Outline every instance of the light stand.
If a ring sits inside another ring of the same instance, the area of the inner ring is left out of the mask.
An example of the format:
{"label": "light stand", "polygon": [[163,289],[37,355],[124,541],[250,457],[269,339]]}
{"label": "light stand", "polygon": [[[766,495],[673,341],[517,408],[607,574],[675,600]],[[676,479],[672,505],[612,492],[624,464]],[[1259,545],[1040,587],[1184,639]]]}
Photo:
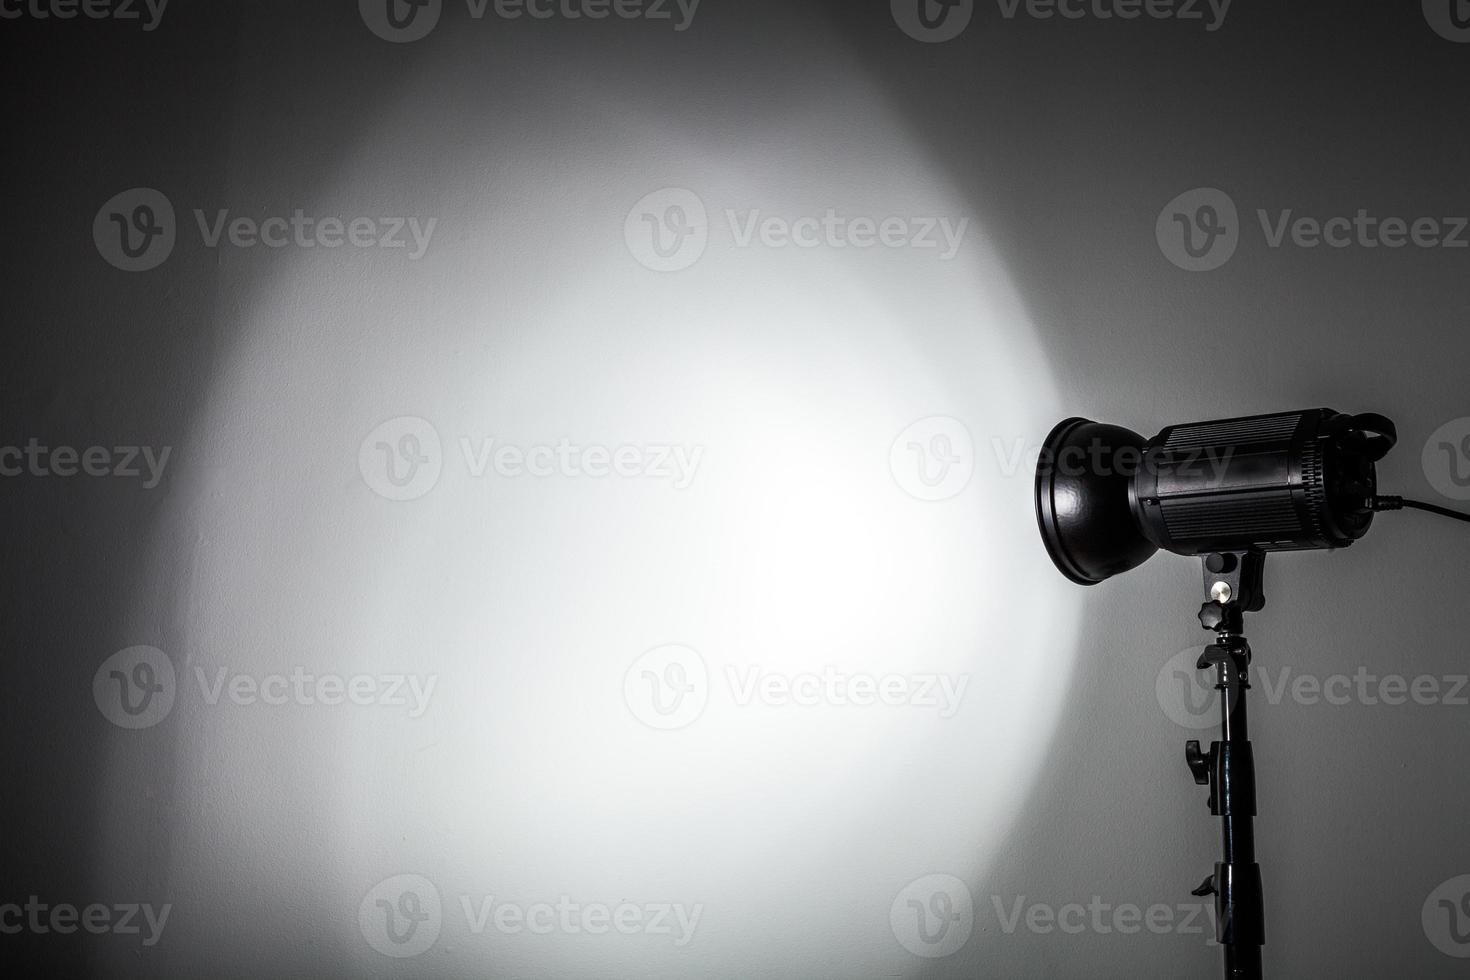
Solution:
{"label": "light stand", "polygon": [[1256,813],[1256,785],[1246,706],[1251,650],[1243,634],[1245,614],[1264,608],[1263,577],[1265,553],[1347,548],[1368,533],[1376,513],[1410,508],[1470,523],[1470,516],[1428,503],[1378,494],[1376,465],[1398,441],[1394,423],[1379,414],[1346,415],[1326,408],[1170,426],[1150,440],[1128,429],[1074,417],[1059,423],[1046,439],[1036,472],[1035,502],[1038,527],[1049,556],[1065,578],[1089,587],[1139,566],[1159,550],[1203,559],[1206,599],[1199,622],[1217,636],[1198,661],[1198,670],[1211,670],[1222,701],[1222,735],[1205,754],[1197,740],[1187,743],[1186,760],[1197,783],[1210,786],[1209,807],[1222,821],[1223,858],[1194,895],[1216,897],[1217,938],[1224,948],[1227,978],[1261,978],[1264,923],[1261,876],[1255,857],[1252,821]]}
{"label": "light stand", "polygon": [[1213,872],[1193,894],[1200,897],[1215,895],[1217,940],[1223,947],[1227,980],[1260,980],[1262,972],[1261,948],[1264,944],[1264,913],[1262,879],[1255,853],[1253,821],[1257,811],[1253,751],[1249,736],[1247,702],[1251,649],[1243,634],[1244,614],[1264,608],[1263,578],[1264,552],[1248,551],[1211,554],[1203,558],[1205,591],[1209,597],[1199,612],[1200,624],[1216,633],[1216,642],[1203,651],[1196,669],[1213,671],[1221,705],[1222,739],[1212,743],[1206,755],[1197,739],[1186,744],[1186,761],[1197,783],[1211,788],[1208,803],[1212,814],[1222,819],[1223,856]]}
{"label": "light stand", "polygon": [[1396,444],[1394,423],[1380,415],[1346,415],[1326,408],[1170,426],[1150,440],[1128,429],[1074,417],[1061,422],[1047,438],[1037,467],[1036,510],[1041,536],[1058,570],[1073,582],[1092,586],[1138,566],[1159,550],[1203,558],[1206,599],[1198,618],[1217,635],[1196,666],[1211,671],[1222,702],[1222,735],[1205,754],[1197,740],[1187,743],[1186,760],[1197,783],[1210,786],[1209,810],[1222,821],[1223,857],[1194,895],[1215,895],[1217,939],[1224,948],[1227,980],[1260,980],[1265,929],[1261,874],[1254,850],[1255,777],[1246,703],[1251,650],[1244,636],[1244,616],[1264,608],[1263,573],[1266,552],[1345,548],[1368,532],[1376,510],[1391,503],[1377,496],[1376,464]]}

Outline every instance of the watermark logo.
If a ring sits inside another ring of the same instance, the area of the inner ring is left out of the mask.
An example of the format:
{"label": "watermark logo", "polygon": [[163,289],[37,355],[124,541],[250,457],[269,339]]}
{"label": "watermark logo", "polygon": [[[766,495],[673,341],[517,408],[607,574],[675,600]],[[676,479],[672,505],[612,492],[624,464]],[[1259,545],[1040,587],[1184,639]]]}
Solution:
{"label": "watermark logo", "polygon": [[970,225],[969,217],[952,220],[949,216],[847,215],[830,206],[821,213],[792,216],[765,213],[761,208],[722,209],[723,223],[712,223],[704,201],[687,189],[667,188],[641,198],[625,219],[624,234],[629,253],[643,266],[656,272],[676,272],[689,268],[703,256],[716,230],[728,237],[729,246],[734,249],[865,250],[878,248],[932,251],[940,261],[953,261],[962,247]]}
{"label": "watermark logo", "polygon": [[912,673],[876,675],[842,670],[830,665],[819,672],[801,672],[793,674],[765,670],[758,665],[727,665],[724,672],[734,703],[743,708],[757,703],[770,707],[816,707],[820,706],[865,708],[878,705],[895,708],[908,707],[935,711],[940,719],[951,719],[958,713],[970,681],[969,674]]}
{"label": "watermark logo", "polygon": [[[1141,18],[1203,24],[1206,33],[1213,33],[1223,27],[1233,0],[1085,0],[995,0],[998,13],[1004,21],[1013,21],[1020,17],[1042,21],[1133,21]],[[891,0],[891,12],[896,23],[910,38],[927,43],[940,43],[954,39],[967,29],[975,11],[975,0]]]}
{"label": "watermark logo", "polygon": [[1425,935],[1438,950],[1448,956],[1458,958],[1470,958],[1470,875],[1462,875],[1444,882],[1429,895],[1422,908],[1421,919]]}
{"label": "watermark logo", "polygon": [[1033,19],[1042,20],[1060,19],[1069,21],[1096,20],[1100,21],[1119,20],[1131,21],[1144,17],[1153,20],[1175,20],[1183,23],[1202,22],[1207,33],[1212,33],[1222,28],[1234,0],[1097,0],[996,0],[1005,20],[1014,20],[1020,12]]}
{"label": "watermark logo", "polygon": [[675,33],[687,31],[692,23],[702,0],[466,0],[471,19],[483,20],[488,6],[492,6],[497,17],[506,20],[517,20],[523,17],[544,21],[554,19],[579,20],[603,20],[611,16],[626,20],[646,20],[650,22],[670,22]]}
{"label": "watermark logo", "polygon": [[630,252],[642,266],[656,272],[676,272],[689,268],[701,258],[707,248],[709,237],[709,219],[704,203],[693,191],[681,188],[665,188],[647,195],[638,201],[627,216],[624,229],[625,241]]}
{"label": "watermark logo", "polygon": [[154,947],[160,942],[173,908],[171,903],[156,907],[150,904],[124,903],[113,905],[95,903],[80,907],[71,903],[49,904],[36,895],[30,895],[24,905],[17,903],[0,904],[0,935],[17,935],[23,933],[34,935],[70,935],[81,931],[93,935],[141,936],[142,947]]}
{"label": "watermark logo", "polygon": [[691,943],[704,911],[704,905],[660,902],[638,904],[623,902],[615,906],[600,902],[582,903],[562,894],[555,903],[545,901],[526,904],[504,901],[493,895],[476,897],[462,894],[460,904],[470,933],[479,936],[493,925],[497,932],[507,935],[585,934],[599,936],[614,931],[623,936],[641,935],[670,938],[675,948],[684,948]]}
{"label": "watermark logo", "polygon": [[932,874],[913,881],[900,891],[890,907],[890,923],[894,936],[903,947],[914,955],[925,958],[941,958],[953,955],[966,945],[973,931],[975,918],[972,897],[967,885],[957,877],[945,874]]}
{"label": "watermark logo", "polygon": [[[1398,674],[1379,675],[1360,665],[1351,674],[1339,672],[1327,676],[1298,672],[1289,666],[1253,664],[1248,669],[1249,684],[1273,707],[1288,702],[1305,708],[1358,706],[1395,708],[1404,706],[1452,708],[1470,707],[1470,675],[1460,674],[1402,676]],[[1200,730],[1217,726],[1221,720],[1220,693],[1214,686],[1218,671],[1193,669],[1204,648],[1195,646],[1172,657],[1156,676],[1156,692],[1161,708],[1172,721],[1187,729]]]}
{"label": "watermark logo", "polygon": [[[665,481],[676,491],[686,491],[694,482],[704,458],[704,446],[677,444],[626,444],[617,446],[575,443],[566,437],[554,443],[520,445],[486,436],[475,439],[462,435],[458,441],[466,476],[479,481],[492,475],[507,479],[640,479]],[[397,502],[421,499],[437,485],[446,462],[438,431],[428,420],[407,416],[386,421],[371,432],[359,446],[359,470],[365,482],[376,494]]]}
{"label": "watermark logo", "polygon": [[942,43],[955,39],[967,29],[974,15],[974,0],[891,0],[891,11],[896,24],[906,34],[915,40],[926,43]]}
{"label": "watermark logo", "polygon": [[[460,894],[457,901],[468,934],[478,938],[490,930],[505,936],[562,934],[600,936],[609,935],[667,937],[677,949],[691,943],[704,912],[704,905],[666,902],[580,902],[563,893],[554,901],[513,902],[496,895]],[[400,874],[377,884],[366,894],[359,907],[359,925],[363,936],[373,949],[386,956],[402,960],[422,955],[435,945],[448,917],[439,893],[432,882],[420,875]]]}
{"label": "watermark logo", "polygon": [[1266,245],[1274,250],[1288,245],[1303,249],[1318,249],[1324,246],[1337,250],[1352,248],[1397,250],[1408,246],[1423,249],[1464,249],[1470,246],[1466,231],[1470,218],[1459,216],[1405,218],[1398,216],[1378,216],[1366,208],[1359,208],[1353,216],[1339,215],[1323,218],[1295,214],[1293,209],[1282,210],[1273,215],[1265,209],[1257,209],[1257,217]]}
{"label": "watermark logo", "polygon": [[614,448],[602,445],[579,445],[564,437],[555,444],[516,445],[488,437],[481,438],[477,444],[468,437],[461,437],[459,442],[468,475],[480,480],[490,472],[507,479],[534,478],[647,479],[668,481],[675,490],[686,490],[692,485],[703,459],[705,447],[682,445],[624,445]]}
{"label": "watermark logo", "polygon": [[1099,437],[1092,438],[1086,445],[1069,444],[1059,451],[1019,436],[1008,443],[1000,436],[991,436],[991,446],[998,473],[1008,479],[1022,476],[1028,480],[1038,473],[1071,477],[1090,476],[1119,476],[1131,478],[1141,473],[1158,474],[1166,462],[1170,473],[1185,474],[1203,474],[1212,478],[1211,486],[1219,486],[1226,474],[1234,454],[1233,446],[1222,452],[1212,447],[1145,452],[1137,446],[1115,446]]}
{"label": "watermark logo", "polygon": [[1164,207],[1156,220],[1156,236],[1159,247],[1166,258],[1179,268],[1193,272],[1211,271],[1220,268],[1233,256],[1241,238],[1237,209],[1229,195],[1219,189],[1206,187],[1191,190],[1177,196]]}
{"label": "watermark logo", "polygon": [[118,727],[133,730],[150,728],[162,722],[173,709],[177,693],[175,673],[171,660],[160,650],[150,646],[135,646],[120,651],[107,658],[94,674],[92,688],[94,701],[104,717]]}
{"label": "watermark logo", "polygon": [[359,908],[359,925],[362,935],[373,949],[385,956],[399,959],[416,957],[429,950],[437,941],[443,922],[441,899],[437,888],[426,878],[413,874],[400,874],[378,883],[364,897]]}
{"label": "watermark logo", "polygon": [[[788,672],[766,669],[758,664],[725,664],[722,675],[730,702],[739,709],[759,705],[777,709],[836,708],[840,709],[905,708],[932,711],[945,721],[958,714],[969,685],[971,675],[934,673],[878,674],[850,671],[829,664],[819,671]],[[653,727],[668,731],[689,726],[702,714],[716,685],[701,656],[690,648],[676,645],[657,648],[639,657],[624,677],[624,701],[636,718]]]}
{"label": "watermark logo", "polygon": [[177,241],[177,227],[174,209],[168,198],[157,189],[138,187],[121,192],[110,199],[99,209],[94,219],[93,238],[100,255],[112,266],[126,272],[145,272],[160,266],[171,255]]}
{"label": "watermark logo", "polygon": [[[464,0],[469,20],[480,22],[491,14],[503,21],[591,20],[599,21],[614,17],[621,20],[641,20],[670,23],[677,34],[691,28],[701,0]],[[359,0],[359,9],[364,23],[379,38],[394,43],[407,43],[423,39],[438,25],[444,0]]]}
{"label": "watermark logo", "polygon": [[[311,672],[298,665],[289,672],[257,675],[232,670],[228,665],[207,668],[196,665],[193,672],[203,702],[213,708],[225,702],[239,707],[264,706],[332,707],[345,705],[403,710],[410,719],[419,719],[429,710],[439,676],[395,673],[349,675]],[[175,670],[168,656],[153,646],[137,646],[113,654],[95,672],[92,685],[94,700],[102,714],[119,727],[134,729],[152,727],[167,717],[174,707],[178,693]]]}
{"label": "watermark logo", "polygon": [[1025,895],[1008,899],[993,894],[991,901],[1001,932],[1007,936],[1015,934],[1023,925],[1028,932],[1038,935],[1062,934],[1135,935],[1146,931],[1154,935],[1188,935],[1203,936],[1207,946],[1217,945],[1216,911],[1213,903],[1154,904],[1145,908],[1133,903],[1112,904],[1095,895],[1087,903],[1071,902],[1058,906],[1042,902],[1028,902]]}
{"label": "watermark logo", "polygon": [[422,219],[416,216],[360,216],[345,218],[338,216],[314,217],[297,208],[289,216],[279,215],[256,218],[246,215],[235,215],[228,209],[217,209],[212,217],[200,208],[193,212],[202,243],[209,249],[218,249],[224,244],[240,249],[266,248],[276,250],[289,247],[335,249],[346,247],[362,250],[374,248],[389,250],[406,249],[408,261],[418,261],[426,254],[438,222],[437,218]]}
{"label": "watermark logo", "polygon": [[358,458],[360,474],[369,488],[383,498],[397,502],[417,500],[428,494],[439,482],[443,466],[443,453],[439,433],[429,421],[418,417],[404,416],[385,421],[366,436],[360,445]]}
{"label": "watermark logo", "polygon": [[[245,250],[261,247],[276,250],[292,247],[307,249],[365,249],[405,250],[409,261],[419,261],[427,252],[439,219],[413,216],[312,216],[297,208],[289,215],[274,215],[261,218],[235,214],[228,209],[216,209],[212,215],[197,207],[191,212],[202,244],[213,251],[225,246]],[[112,197],[94,217],[93,238],[99,253],[112,265],[127,272],[144,272],[158,267],[171,256],[179,236],[175,210],[166,195],[149,188],[135,188]]]}
{"label": "watermark logo", "polygon": [[1422,0],[1424,16],[1432,29],[1443,38],[1456,43],[1470,43],[1470,0]]}
{"label": "watermark logo", "polygon": [[1452,500],[1470,501],[1470,417],[1462,417],[1449,422],[1439,428],[1427,440],[1422,453],[1422,466],[1428,481],[1438,493]]}
{"label": "watermark logo", "polygon": [[945,501],[959,495],[971,482],[976,464],[974,445],[968,428],[957,419],[944,416],[933,416],[914,423],[898,435],[890,448],[890,470],[899,487],[917,499],[929,502]]}
{"label": "watermark logo", "polygon": [[[1352,213],[1318,216],[1298,213],[1292,207],[1273,211],[1258,207],[1254,212],[1261,242],[1271,251],[1289,248],[1308,250],[1400,250],[1405,248],[1458,250],[1470,248],[1470,216],[1407,216],[1381,215],[1363,206]],[[1161,211],[1156,224],[1156,235],[1161,252],[1176,266],[1195,273],[1216,270],[1233,256],[1245,233],[1234,202],[1220,190],[1202,187],[1179,196]]]}
{"label": "watermark logo", "polygon": [[1198,646],[1180,652],[1168,660],[1156,675],[1156,698],[1166,716],[1181,727],[1197,731],[1219,726],[1221,719],[1221,693],[1215,686],[1216,670],[1197,670],[1197,664],[1206,647]]}
{"label": "watermark logo", "polygon": [[696,651],[681,645],[666,645],[647,651],[635,661],[624,676],[624,700],[633,715],[649,727],[667,731],[687,727],[700,717],[708,703],[710,691],[709,673],[703,659]]}
{"label": "watermark logo", "polygon": [[884,248],[891,249],[934,250],[941,261],[951,261],[958,255],[970,225],[968,217],[954,221],[946,216],[851,216],[840,214],[836,208],[827,208],[821,216],[807,215],[795,218],[765,214],[759,209],[736,210],[727,208],[724,212],[734,246],[742,250],[758,246],[772,250],[792,248],[807,250],[822,248],[834,250]]}
{"label": "watermark logo", "polygon": [[144,32],[152,32],[159,27],[170,0],[74,0],[4,0],[0,5],[0,19],[15,20],[28,17],[38,20],[71,20],[81,16],[92,20],[139,21]]}
{"label": "watermark logo", "polygon": [[81,448],[73,446],[50,446],[31,436],[23,447],[18,445],[0,446],[0,478],[10,479],[23,477],[69,479],[81,476],[96,478],[139,479],[144,490],[153,490],[161,484],[172,453],[172,447],[130,446],[93,446]]}
{"label": "watermark logo", "polygon": [[436,27],[442,12],[443,0],[359,0],[359,10],[364,22],[371,32],[380,38],[391,43],[408,43],[423,39]]}
{"label": "watermark logo", "polygon": [[297,665],[289,674],[276,673],[259,676],[233,671],[227,666],[215,667],[212,678],[204,667],[196,666],[194,672],[204,702],[213,708],[223,700],[240,707],[259,705],[274,707],[293,705],[304,707],[345,705],[406,709],[407,718],[418,719],[428,711],[438,680],[438,675],[412,675],[395,673],[342,675],[331,673],[317,674]]}

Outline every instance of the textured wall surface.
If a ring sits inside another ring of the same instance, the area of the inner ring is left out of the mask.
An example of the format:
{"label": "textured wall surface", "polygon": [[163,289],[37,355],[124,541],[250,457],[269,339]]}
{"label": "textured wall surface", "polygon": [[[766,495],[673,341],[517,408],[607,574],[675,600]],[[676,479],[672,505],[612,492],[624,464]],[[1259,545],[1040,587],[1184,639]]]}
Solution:
{"label": "textured wall surface", "polygon": [[[0,452],[6,547],[0,960],[36,976],[1133,978],[1219,975],[1210,909],[1189,894],[1217,860],[1219,829],[1182,762],[1185,739],[1212,737],[1208,693],[1194,682],[1199,570],[1168,554],[1090,591],[1068,584],[1044,557],[1031,512],[1031,462],[1051,423],[1077,414],[1152,433],[1170,423],[1320,406],[1395,418],[1402,442],[1379,468],[1385,490],[1470,507],[1468,140],[1459,95],[1470,75],[1470,12],[1463,3],[794,2],[174,3],[157,6],[3,5],[7,193]],[[1470,776],[1470,658],[1461,623],[1468,539],[1452,523],[1391,513],[1351,550],[1270,558],[1266,609],[1249,622],[1270,976],[1459,977],[1470,954]]]}

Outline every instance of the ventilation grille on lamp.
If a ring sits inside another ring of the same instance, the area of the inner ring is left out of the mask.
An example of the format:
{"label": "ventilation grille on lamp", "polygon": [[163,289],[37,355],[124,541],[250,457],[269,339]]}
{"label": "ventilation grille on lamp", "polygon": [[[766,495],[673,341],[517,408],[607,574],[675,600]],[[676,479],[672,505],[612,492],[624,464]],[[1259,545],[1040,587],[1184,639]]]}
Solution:
{"label": "ventilation grille on lamp", "polygon": [[1164,521],[1170,533],[1181,537],[1200,537],[1238,535],[1264,540],[1288,541],[1302,534],[1302,526],[1290,489],[1283,489],[1264,493],[1252,493],[1226,503],[1216,500],[1194,502],[1177,500],[1169,501],[1161,508]]}
{"label": "ventilation grille on lamp", "polygon": [[1270,416],[1262,418],[1179,426],[1173,428],[1163,448],[1167,450],[1191,450],[1214,446],[1237,446],[1255,443],[1288,440],[1293,436],[1301,421],[1301,416],[1293,414],[1284,416]]}

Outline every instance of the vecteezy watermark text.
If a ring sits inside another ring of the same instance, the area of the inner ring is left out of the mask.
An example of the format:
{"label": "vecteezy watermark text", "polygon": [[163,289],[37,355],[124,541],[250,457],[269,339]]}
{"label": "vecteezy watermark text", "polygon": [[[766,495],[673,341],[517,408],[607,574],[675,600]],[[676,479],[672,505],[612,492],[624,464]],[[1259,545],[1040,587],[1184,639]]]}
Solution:
{"label": "vecteezy watermark text", "polygon": [[[1135,935],[1139,934],[1201,936],[1206,945],[1216,945],[1216,912],[1212,902],[1157,903],[1145,906],[1130,902],[1113,903],[1095,895],[1085,902],[1050,903],[1029,901],[1027,896],[991,895],[984,909],[993,913],[1001,934],[1010,936],[1022,929],[1037,935]],[[906,950],[925,959],[952,956],[965,946],[974,930],[978,912],[966,883],[951,874],[930,874],[909,883],[896,896],[890,908],[890,923],[895,937]]]}
{"label": "vecteezy watermark text", "polygon": [[1171,450],[1157,449],[1146,451],[1134,446],[1113,446],[1096,437],[1084,445],[1068,445],[1059,450],[1027,443],[1024,439],[1013,439],[1008,447],[999,437],[991,439],[1001,476],[1031,475],[1038,471],[1072,477],[1089,475],[1130,477],[1142,473],[1159,473],[1167,462],[1168,472],[1183,475],[1208,472],[1218,481],[1223,479],[1234,456],[1233,446],[1221,451],[1213,447]]}
{"label": "vecteezy watermark text", "polygon": [[[313,216],[298,208],[288,214],[257,216],[236,214],[229,209],[194,209],[193,216],[202,246],[215,250],[226,247],[248,250],[260,247],[275,250],[291,247],[305,249],[404,250],[410,262],[423,258],[430,245],[439,219],[413,216]],[[95,248],[110,265],[127,272],[144,272],[158,267],[168,259],[176,247],[179,231],[172,202],[157,189],[138,187],[121,192],[102,205],[92,223]]]}
{"label": "vecteezy watermark text", "polygon": [[[602,20],[645,21],[656,24],[669,24],[676,33],[688,31],[702,0],[465,0],[466,11],[472,21],[482,21],[490,14],[503,21]],[[439,24],[445,0],[359,0],[359,11],[366,26],[376,36],[392,43],[410,43],[427,37]]]}
{"label": "vecteezy watermark text", "polygon": [[[800,250],[827,249],[834,250],[904,249],[934,253],[941,262],[954,259],[962,247],[971,219],[936,215],[849,215],[829,206],[820,213],[793,216],[768,214],[761,208],[723,209],[725,239],[735,249]],[[714,232],[705,203],[695,192],[682,188],[664,188],[640,199],[625,218],[624,235],[628,250],[641,265],[655,272],[675,272],[691,267],[703,256]]]}
{"label": "vecteezy watermark text", "polygon": [[[1289,247],[1307,250],[1397,250],[1407,248],[1456,250],[1470,248],[1470,216],[1408,216],[1382,215],[1362,206],[1349,214],[1305,215],[1291,208],[1274,210],[1255,209],[1254,216],[1263,244],[1274,251]],[[1187,191],[1169,202],[1156,219],[1156,237],[1161,251],[1170,262],[1186,271],[1200,272],[1216,270],[1229,261],[1243,241],[1245,230],[1233,199],[1220,189],[1204,187]]]}
{"label": "vecteezy watermark text", "polygon": [[1039,20],[1059,19],[1072,21],[1089,20],[1176,20],[1181,22],[1202,24],[1206,32],[1215,32],[1223,26],[1234,0],[995,0],[1005,20],[1014,20],[1020,15]]}
{"label": "vecteezy watermark text", "polygon": [[159,27],[170,0],[0,0],[0,19],[71,20],[80,17],[93,20],[113,20],[121,22],[140,22],[143,32],[151,32]]}
{"label": "vecteezy watermark text", "polygon": [[[533,479],[656,480],[669,483],[675,490],[686,490],[693,484],[704,458],[704,446],[679,444],[626,444],[615,446],[580,444],[564,437],[555,443],[517,444],[489,436],[461,437],[458,442],[466,476],[477,481],[492,474],[508,480]],[[443,444],[436,426],[424,419],[405,415],[382,423],[370,432],[359,445],[359,471],[366,485],[380,496],[393,501],[412,501],[427,495],[439,482],[446,462]]]}
{"label": "vecteezy watermark text", "polygon": [[970,679],[968,675],[928,674],[872,674],[848,672],[828,665],[819,672],[790,673],[770,671],[758,665],[726,665],[725,676],[734,704],[744,707],[757,703],[774,707],[792,706],[811,707],[826,705],[841,707],[912,707],[935,709],[939,718],[950,719],[958,712]]}
{"label": "vecteezy watermark text", "polygon": [[1099,896],[1092,896],[1087,903],[1073,902],[1057,906],[1046,903],[1028,902],[1026,896],[1003,897],[993,894],[991,904],[1002,932],[1011,936],[1023,925],[1028,932],[1040,935],[1059,933],[1070,935],[1092,934],[1101,935],[1134,935],[1145,932],[1157,935],[1196,935],[1204,937],[1207,945],[1216,945],[1216,912],[1213,902],[1156,903],[1145,907],[1134,903],[1109,904]]}
{"label": "vecteezy watermark text", "polygon": [[[410,720],[422,717],[429,709],[439,676],[396,673],[341,673],[310,671],[300,665],[286,672],[256,673],[240,672],[224,664],[210,668],[196,665],[192,671],[203,703],[211,707],[226,703],[241,707],[260,705],[270,708],[355,706],[402,710]],[[118,727],[135,730],[153,727],[169,716],[179,695],[177,675],[170,657],[154,646],[133,646],[108,657],[95,672],[92,683],[94,700],[101,714]]]}
{"label": "vecteezy watermark text", "polygon": [[438,218],[398,217],[311,217],[298,208],[289,215],[260,218],[236,215],[232,220],[230,210],[219,210],[211,217],[196,208],[194,215],[204,246],[213,249],[219,248],[223,241],[236,248],[249,249],[260,245],[274,250],[288,247],[333,249],[348,246],[355,248],[410,249],[406,258],[415,262],[427,252]]}
{"label": "vecteezy watermark text", "polygon": [[[1391,673],[1379,674],[1362,665],[1350,672],[1336,672],[1327,676],[1295,671],[1292,667],[1252,664],[1247,674],[1253,691],[1260,692],[1272,706],[1288,702],[1304,707],[1342,707],[1352,705],[1395,708],[1404,706],[1458,708],[1470,707],[1470,675],[1458,674],[1408,676]],[[1204,647],[1191,647],[1168,659],[1156,676],[1156,697],[1166,716],[1182,727],[1200,731],[1220,724],[1220,692],[1215,688],[1212,672],[1195,669]]]}
{"label": "vecteezy watermark text", "polygon": [[536,20],[604,20],[609,18],[671,23],[673,31],[682,33],[691,26],[702,0],[466,0],[470,16],[475,19],[483,19],[488,6],[498,18],[511,21],[526,18]]}
{"label": "vecteezy watermark text", "polygon": [[[737,707],[763,706],[768,708],[915,709],[934,712],[941,719],[953,718],[959,711],[970,681],[970,675],[916,672],[880,674],[847,670],[829,665],[818,671],[775,671],[756,664],[727,664],[719,676],[725,683],[729,701]],[[673,644],[651,649],[636,659],[624,676],[624,700],[631,713],[643,723],[662,731],[687,727],[701,716],[711,699],[712,677],[702,656],[687,645]]]}
{"label": "vecteezy watermark text", "polygon": [[156,907],[150,904],[129,903],[111,904],[94,903],[81,906],[69,903],[49,904],[36,895],[30,895],[25,903],[0,903],[0,935],[70,935],[80,931],[94,935],[141,935],[141,946],[155,947],[161,938],[173,908],[172,903]]}
{"label": "vecteezy watermark text", "polygon": [[503,901],[492,895],[476,898],[467,895],[460,898],[460,905],[470,932],[478,936],[489,928],[506,935],[530,934],[603,935],[613,932],[626,936],[644,935],[669,937],[676,948],[683,948],[691,942],[704,910],[703,904],[687,906],[682,903],[619,903],[614,905],[598,902],[580,903],[563,894],[556,901],[525,904]]}
{"label": "vecteezy watermark text", "polygon": [[161,484],[173,447],[125,446],[93,446],[81,448],[70,446],[49,446],[32,436],[24,446],[0,446],[0,478],[32,477],[69,479],[79,477],[131,479],[140,479],[143,489],[151,490]]}
{"label": "vecteezy watermark text", "polygon": [[[1213,33],[1224,25],[1233,0],[994,0],[1000,17],[1007,22],[1023,17],[1041,21],[1099,21],[1172,20],[1187,24],[1202,24],[1206,32]],[[896,24],[909,36],[921,42],[939,43],[951,40],[963,34],[974,18],[977,0],[890,0],[891,11]]]}
{"label": "vecteezy watermark text", "polygon": [[[704,912],[704,905],[678,902],[579,902],[564,894],[552,900],[526,902],[510,901],[498,895],[462,895],[456,903],[463,917],[465,930],[474,937],[492,930],[506,936],[530,935],[645,936],[665,938],[678,949],[691,944]],[[359,924],[363,937],[373,949],[391,958],[412,958],[430,950],[445,927],[444,902],[436,886],[422,875],[400,874],[378,883],[366,893],[359,907]]]}
{"label": "vecteezy watermark text", "polygon": [[[1055,450],[1022,437],[1008,439],[992,435],[990,445],[997,473],[1004,478],[1031,477],[1039,471],[1069,477],[1090,475],[1131,477],[1141,473],[1169,472],[1181,475],[1205,474],[1218,483],[1225,477],[1234,456],[1234,448],[1143,449],[1133,446],[1112,446],[1099,438]],[[895,482],[906,492],[922,501],[935,502],[953,499],[969,485],[977,467],[977,450],[968,427],[960,420],[946,416],[932,416],[908,425],[890,445],[889,462]]]}
{"label": "vecteezy watermark text", "polygon": [[293,705],[309,707],[346,705],[406,708],[407,718],[416,719],[426,712],[438,681],[438,675],[382,674],[355,674],[347,676],[332,673],[316,674],[298,666],[288,673],[257,675],[232,671],[228,666],[219,666],[209,673],[202,667],[195,667],[196,680],[205,703],[214,707],[223,699],[237,706],[261,704],[274,707]]}
{"label": "vecteezy watermark text", "polygon": [[565,438],[556,443],[525,446],[503,443],[487,437],[474,444],[469,438],[461,438],[460,444],[468,473],[475,478],[483,478],[491,468],[499,476],[510,479],[528,476],[542,479],[555,477],[604,479],[610,477],[668,479],[676,490],[686,489],[692,484],[703,457],[704,447],[679,445],[651,446],[622,445],[616,448],[578,445]]}

